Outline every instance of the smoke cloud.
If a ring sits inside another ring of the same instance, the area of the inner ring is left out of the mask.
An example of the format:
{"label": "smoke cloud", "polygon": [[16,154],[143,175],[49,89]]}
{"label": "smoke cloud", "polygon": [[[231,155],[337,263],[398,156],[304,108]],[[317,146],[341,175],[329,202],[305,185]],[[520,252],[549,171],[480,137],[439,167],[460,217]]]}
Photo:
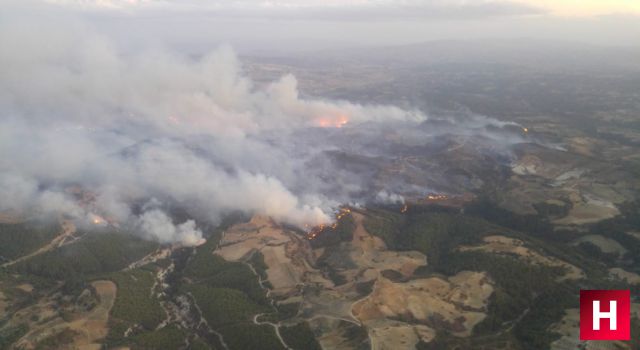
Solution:
{"label": "smoke cloud", "polygon": [[423,191],[427,184],[406,179],[382,182],[376,176],[401,153],[416,147],[426,147],[445,133],[476,139],[493,148],[521,141],[516,134],[504,135],[505,125],[486,117],[468,116],[464,125],[449,122],[435,125],[420,111],[380,105],[361,105],[347,102],[300,98],[295,77],[288,75],[260,89],[245,75],[233,49],[221,47],[198,59],[158,49],[127,53],[80,21],[54,22],[22,14],[20,21],[0,20],[0,210],[13,210],[32,215],[66,215],[81,223],[97,222],[95,217],[132,226],[143,235],[164,242],[181,242],[190,246],[201,241],[202,234],[193,220],[177,222],[171,214],[177,207],[214,224],[225,214],[238,211],[271,216],[278,221],[302,227],[330,222],[333,210],[343,203],[365,200],[378,194],[378,201],[399,202],[404,200],[400,193]]}

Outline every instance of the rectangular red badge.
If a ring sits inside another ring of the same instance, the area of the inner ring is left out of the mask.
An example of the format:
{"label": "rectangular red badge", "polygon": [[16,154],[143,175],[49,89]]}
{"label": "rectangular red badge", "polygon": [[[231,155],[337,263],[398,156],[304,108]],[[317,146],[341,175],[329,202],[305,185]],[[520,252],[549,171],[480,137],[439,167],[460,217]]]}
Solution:
{"label": "rectangular red badge", "polygon": [[580,290],[580,340],[630,340],[630,290]]}

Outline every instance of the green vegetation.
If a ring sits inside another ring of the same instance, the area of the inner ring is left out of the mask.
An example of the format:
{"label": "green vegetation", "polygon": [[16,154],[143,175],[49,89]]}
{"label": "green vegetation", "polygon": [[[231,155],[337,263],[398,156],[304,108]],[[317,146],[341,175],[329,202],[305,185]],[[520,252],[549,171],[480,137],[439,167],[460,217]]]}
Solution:
{"label": "green vegetation", "polygon": [[10,345],[17,341],[29,331],[28,325],[20,325],[20,326],[1,329],[0,332],[0,349],[8,349]]}
{"label": "green vegetation", "polygon": [[406,216],[395,212],[394,212],[373,209],[368,211],[370,215],[366,217],[363,223],[364,227],[368,232],[381,238],[387,245],[391,249],[397,249],[395,238],[400,235],[400,231],[406,220]]}
{"label": "green vegetation", "polygon": [[571,207],[571,202],[564,203],[563,201],[563,205],[559,205],[546,202],[542,202],[533,205],[537,212],[540,217],[547,218],[560,218],[568,215]]}
{"label": "green vegetation", "polygon": [[321,350],[321,346],[317,341],[313,333],[306,322],[305,322],[289,327],[280,327],[280,333],[284,340],[287,345],[293,349],[298,350]]}
{"label": "green vegetation", "polygon": [[186,291],[192,294],[201,310],[204,317],[210,325],[215,328],[240,322],[246,322],[251,321],[253,315],[271,311],[270,308],[258,304],[241,291],[227,288],[215,288],[198,284],[186,286]]}
{"label": "green vegetation", "polygon": [[137,260],[150,253],[158,247],[157,243],[142,240],[130,234],[118,233],[104,233],[100,234],[89,234],[76,242],[36,256],[15,265],[13,269],[19,273],[35,275],[60,280],[67,280],[75,276],[88,277],[120,270]]}
{"label": "green vegetation", "polygon": [[161,329],[140,334],[134,337],[133,341],[135,345],[131,348],[135,350],[140,349],[155,349],[159,350],[166,349],[178,349],[185,344],[186,335],[184,331],[173,325],[169,325]]}
{"label": "green vegetation", "polygon": [[189,350],[211,350],[212,348],[204,341],[200,339],[196,339],[191,342]]}
{"label": "green vegetation", "polygon": [[279,314],[280,320],[282,320],[294,317],[297,315],[300,309],[300,303],[293,303],[289,302],[291,303],[283,303],[277,304],[278,316]]}
{"label": "green vegetation", "polygon": [[551,324],[561,319],[566,308],[578,307],[578,299],[576,295],[580,289],[561,284],[545,291],[536,298],[526,314],[515,326],[514,331],[515,335],[524,349],[535,350],[548,348],[550,343],[558,339],[561,335],[548,331]]}
{"label": "green vegetation", "polygon": [[631,319],[631,328],[630,326],[631,333],[630,348],[633,349],[640,349],[640,319],[634,317],[634,318]]}
{"label": "green vegetation", "polygon": [[[212,253],[218,243],[220,230],[210,240],[205,244],[196,248],[195,254],[189,259],[180,274],[188,279],[189,283],[180,286],[180,292],[191,294],[210,327],[222,334],[225,342],[232,349],[279,349],[283,348],[272,327],[268,325],[253,325],[253,317],[258,314],[265,314],[259,318],[277,320],[287,316],[289,312],[297,312],[297,304],[294,311],[285,306],[276,309],[269,304],[266,294],[258,282],[258,277],[246,263],[230,262]],[[267,267],[261,253],[256,252],[247,263],[252,265],[257,274],[266,277],[266,271]]]}
{"label": "green vegetation", "polygon": [[264,257],[262,253],[260,251],[256,251],[251,257],[251,259],[247,262],[250,264],[254,267],[255,270],[264,281],[268,278],[266,271],[268,267],[264,261]]}
{"label": "green vegetation", "polygon": [[417,250],[428,256],[429,269],[438,270],[447,254],[454,248],[462,244],[470,244],[479,243],[482,237],[494,227],[484,220],[453,213],[441,212],[420,212],[403,216],[393,213],[376,211],[376,213],[365,220],[365,226],[369,232],[382,238],[391,249],[398,250]]}
{"label": "green vegetation", "polygon": [[[229,262],[217,255],[212,254],[212,249],[208,243],[198,248],[195,254],[184,269],[184,275],[192,280],[196,283],[215,288],[228,288],[237,290],[243,292],[253,301],[261,305],[267,305],[266,293],[261,287],[255,274],[251,271],[250,267],[243,263]],[[257,265],[256,271],[260,272],[266,270],[261,254],[256,253],[251,261]]]}
{"label": "green vegetation", "polygon": [[277,337],[272,327],[268,325],[237,324],[222,328],[219,330],[228,346],[231,349],[266,349],[272,350],[285,349]]}
{"label": "green vegetation", "polygon": [[13,260],[31,253],[44,246],[60,233],[61,229],[60,224],[48,224],[32,222],[15,224],[0,224],[0,262],[3,260]]}
{"label": "green vegetation", "polygon": [[110,331],[107,338],[109,345],[120,345],[123,340],[124,332],[130,327],[134,325],[140,325],[143,330],[153,330],[163,321],[166,316],[156,297],[152,295],[152,287],[156,278],[153,273],[141,269],[124,272],[120,272],[113,274],[109,277],[117,285],[118,289],[117,296],[113,307],[111,311],[110,324]]}
{"label": "green vegetation", "polygon": [[[496,290],[491,299],[487,317],[475,330],[480,333],[487,331],[491,332],[499,330],[505,322],[514,321],[524,313],[540,295],[556,289],[560,284],[555,280],[565,272],[560,268],[554,268],[538,265],[528,264],[512,257],[477,252],[451,253],[447,258],[447,262],[439,271],[450,276],[463,270],[487,271],[495,283]],[[559,310],[565,309],[559,306]]]}
{"label": "green vegetation", "polygon": [[503,334],[487,335],[480,337],[471,337],[463,338],[457,337],[445,331],[439,331],[437,334],[435,339],[429,343],[419,342],[416,347],[417,350],[466,350],[470,349],[479,350],[520,350],[521,348],[518,341],[508,332]]}
{"label": "green vegetation", "polygon": [[[529,229],[538,232],[534,237],[497,225],[482,218],[448,212],[421,210],[402,215],[378,210],[364,222],[370,233],[380,236],[391,247],[401,250],[417,250],[427,254],[429,266],[416,272],[420,274],[442,274],[450,276],[464,270],[486,271],[494,282],[495,291],[491,297],[486,318],[474,328],[474,336],[464,341],[440,331],[435,343],[420,345],[425,349],[452,348],[503,348],[544,349],[559,336],[548,332],[549,326],[561,318],[565,309],[577,306],[579,286],[575,283],[556,281],[565,273],[562,268],[530,264],[511,256],[480,252],[462,252],[456,249],[461,245],[471,245],[480,243],[483,236],[489,233],[499,233],[523,240],[534,249],[547,255],[560,256],[571,263],[584,268],[587,273],[604,278],[602,268],[577,252],[562,247],[555,243],[547,243],[537,238],[544,225],[539,225],[532,220]],[[512,227],[523,227],[529,224],[529,218],[510,221],[501,218],[498,223],[505,223]],[[473,208],[476,214],[485,208]],[[482,217],[493,219],[490,214]]]}
{"label": "green vegetation", "polygon": [[253,301],[261,305],[267,305],[268,301],[266,297],[266,291],[263,290],[258,281],[256,276],[249,267],[241,263],[232,263],[224,270],[215,275],[210,278],[203,281],[201,283],[213,288],[229,288],[243,292]]}
{"label": "green vegetation", "polygon": [[202,246],[197,249],[195,254],[188,263],[183,273],[183,275],[197,282],[206,279],[210,278],[230,267],[234,263],[228,262],[221,257],[212,253],[212,250],[204,249],[206,247]]}
{"label": "green vegetation", "polygon": [[511,229],[527,233],[539,237],[548,239],[553,241],[560,239],[570,240],[576,237],[570,234],[563,235],[555,234],[552,226],[543,215],[520,215],[499,207],[497,204],[486,197],[481,197],[465,207],[465,214],[481,218],[489,222]]}

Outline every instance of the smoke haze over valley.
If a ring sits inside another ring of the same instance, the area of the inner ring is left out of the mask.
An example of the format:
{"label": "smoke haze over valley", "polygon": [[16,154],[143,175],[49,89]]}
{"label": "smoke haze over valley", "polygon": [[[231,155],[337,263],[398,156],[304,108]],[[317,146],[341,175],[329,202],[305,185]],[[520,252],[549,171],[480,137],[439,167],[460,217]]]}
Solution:
{"label": "smoke haze over valley", "polygon": [[[420,149],[443,146],[446,137],[459,137],[485,147],[487,152],[506,155],[509,145],[522,140],[521,129],[484,117],[464,114],[454,118],[429,117],[419,110],[300,96],[295,76],[285,75],[259,88],[247,77],[234,51],[228,47],[217,48],[197,59],[164,50],[144,49],[129,55],[122,54],[115,43],[93,31],[90,24],[78,21],[74,26],[55,25],[27,15],[19,21],[2,21],[0,33],[0,61],[4,76],[0,83],[1,143],[0,209],[30,214],[66,214],[78,222],[91,223],[94,216],[139,227],[140,231],[163,242],[180,241],[194,243],[201,234],[191,221],[175,227],[163,211],[174,206],[186,207],[201,219],[217,223],[222,216],[236,211],[270,216],[279,221],[302,228],[330,222],[339,205],[363,203],[372,200],[377,192],[386,191],[399,198],[405,194],[424,195],[435,186],[444,184],[398,179],[383,185],[371,180],[388,159]],[[73,188],[92,195],[90,203],[80,203]],[[352,168],[346,163],[351,156],[362,160],[361,169]]]}

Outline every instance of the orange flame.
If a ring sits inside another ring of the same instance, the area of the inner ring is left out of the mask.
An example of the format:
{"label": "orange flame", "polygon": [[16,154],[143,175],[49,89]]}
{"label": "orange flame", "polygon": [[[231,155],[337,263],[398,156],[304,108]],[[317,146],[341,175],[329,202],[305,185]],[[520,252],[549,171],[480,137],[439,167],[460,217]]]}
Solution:
{"label": "orange flame", "polygon": [[408,208],[408,205],[406,204],[401,208],[400,212],[403,213],[407,212]]}
{"label": "orange flame", "polygon": [[91,219],[92,223],[96,225],[103,225],[107,223],[107,221],[103,218],[95,214],[91,214],[92,218]]}
{"label": "orange flame", "polygon": [[439,194],[431,194],[426,197],[427,200],[435,201],[444,200],[448,199],[448,196]]}
{"label": "orange flame", "polygon": [[311,229],[307,234],[307,240],[311,240],[315,239],[318,235],[326,230],[333,230],[337,229],[340,221],[347,215],[351,213],[351,210],[348,208],[341,208],[339,212],[335,214],[335,220],[333,224],[329,225],[325,224],[321,224],[311,228]]}
{"label": "orange flame", "polygon": [[336,117],[321,117],[315,120],[315,124],[320,127],[325,128],[329,128],[331,127],[336,128],[340,128],[347,124],[349,122],[349,118],[345,115],[341,114]]}

